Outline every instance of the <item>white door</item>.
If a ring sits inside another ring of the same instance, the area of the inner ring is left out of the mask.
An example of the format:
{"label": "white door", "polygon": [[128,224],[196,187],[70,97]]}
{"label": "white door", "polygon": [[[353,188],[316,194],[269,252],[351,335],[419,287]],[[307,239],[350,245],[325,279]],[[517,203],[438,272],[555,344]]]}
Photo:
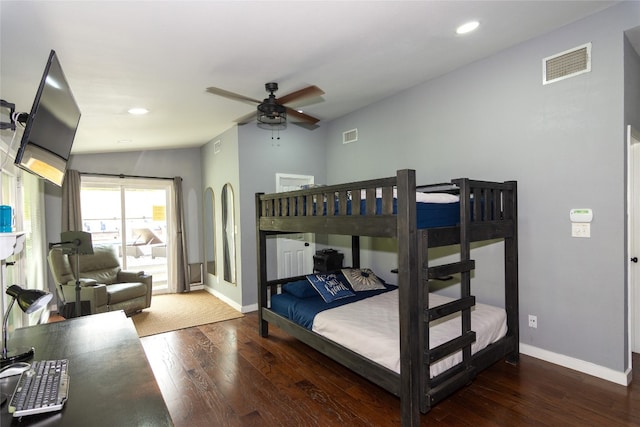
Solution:
{"label": "white door", "polygon": [[633,352],[640,353],[640,263],[637,262],[640,257],[640,133],[629,125],[627,138],[629,143],[628,162],[628,186],[629,222],[628,226],[629,262],[629,276],[631,323],[630,331],[631,333],[631,349]]}
{"label": "white door", "polygon": [[[313,273],[313,255],[315,252],[315,235],[312,233],[301,233],[299,234],[289,234],[285,236],[279,236],[277,239],[277,272],[278,278],[294,277],[301,275]],[[297,190],[303,185],[314,184],[314,176],[276,173],[276,188],[278,192]]]}

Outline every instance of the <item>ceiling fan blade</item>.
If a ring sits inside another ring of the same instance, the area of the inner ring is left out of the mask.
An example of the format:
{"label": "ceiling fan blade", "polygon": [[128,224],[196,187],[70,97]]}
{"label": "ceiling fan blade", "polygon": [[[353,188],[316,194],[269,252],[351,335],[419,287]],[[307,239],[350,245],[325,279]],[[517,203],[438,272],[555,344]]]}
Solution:
{"label": "ceiling fan blade", "polygon": [[313,85],[288,94],[277,98],[277,102],[282,105],[306,98],[317,97],[323,95],[325,92],[316,86]]}
{"label": "ceiling fan blade", "polygon": [[320,126],[316,124],[313,124],[305,122],[292,122],[292,124],[299,126],[308,130],[314,130]]}
{"label": "ceiling fan blade", "polygon": [[298,121],[308,123],[314,125],[320,121],[320,120],[307,114],[298,111],[288,107],[286,107],[287,109],[287,116],[293,118],[298,119],[296,120],[291,120],[294,121]]}
{"label": "ceiling fan blade", "polygon": [[214,87],[209,87],[205,90],[212,94],[235,100],[254,104],[255,103],[260,103],[263,101],[258,100],[242,95],[238,94],[222,89]]}
{"label": "ceiling fan blade", "polygon": [[243,125],[248,123],[256,119],[257,114],[255,110],[235,120],[235,122],[239,125]]}

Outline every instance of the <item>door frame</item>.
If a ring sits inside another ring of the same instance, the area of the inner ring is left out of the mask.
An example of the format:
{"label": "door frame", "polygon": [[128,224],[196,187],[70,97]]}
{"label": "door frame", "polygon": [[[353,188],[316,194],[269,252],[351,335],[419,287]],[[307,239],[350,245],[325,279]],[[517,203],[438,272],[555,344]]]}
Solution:
{"label": "door frame", "polygon": [[627,266],[629,313],[628,319],[629,325],[629,364],[631,365],[632,352],[640,353],[640,277],[637,264],[632,263],[630,259],[640,254],[640,210],[636,207],[640,206],[640,132],[629,125],[626,132],[627,144],[627,247]]}
{"label": "door frame", "polygon": [[[282,254],[285,245],[283,239],[300,241],[305,243],[304,250],[305,267],[303,270],[309,273],[313,273],[313,256],[315,253],[315,234],[311,233],[300,233],[287,236],[279,236],[276,238],[277,268],[277,278],[283,278],[284,274],[282,259]],[[282,184],[283,180],[291,179],[298,180],[306,184],[310,185],[315,183],[315,177],[312,175],[305,175],[285,173],[276,173],[276,192],[290,191],[290,188],[285,188]]]}

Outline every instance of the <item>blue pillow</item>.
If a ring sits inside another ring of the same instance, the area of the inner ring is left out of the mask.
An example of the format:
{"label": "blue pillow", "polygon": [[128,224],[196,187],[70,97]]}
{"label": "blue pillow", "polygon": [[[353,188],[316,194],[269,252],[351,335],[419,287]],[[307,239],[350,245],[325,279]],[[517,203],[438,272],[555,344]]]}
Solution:
{"label": "blue pillow", "polygon": [[298,298],[305,298],[316,297],[320,295],[316,290],[311,284],[308,280],[299,280],[301,281],[291,282],[283,285],[283,290],[288,293],[293,295]]}
{"label": "blue pillow", "polygon": [[339,299],[355,296],[355,294],[352,290],[342,274],[331,273],[329,274],[311,274],[306,276],[311,284],[322,297],[324,301],[328,303],[333,301]]}

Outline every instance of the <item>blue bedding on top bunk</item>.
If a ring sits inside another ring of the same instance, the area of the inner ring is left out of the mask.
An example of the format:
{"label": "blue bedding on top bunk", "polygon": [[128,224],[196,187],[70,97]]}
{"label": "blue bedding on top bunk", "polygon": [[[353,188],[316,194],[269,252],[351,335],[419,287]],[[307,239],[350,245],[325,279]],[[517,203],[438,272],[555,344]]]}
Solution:
{"label": "blue bedding on top bunk", "polygon": [[[397,286],[385,284],[386,289],[355,292],[355,296],[335,300],[327,304],[317,292],[314,296],[304,295],[300,298],[287,291],[287,285],[298,286],[302,286],[306,283],[311,287],[308,281],[305,279],[300,281],[292,282],[283,286],[283,293],[271,296],[271,310],[311,331],[313,323],[316,314],[322,311],[354,302],[392,290],[397,288]],[[312,295],[312,293],[307,294]]]}
{"label": "blue bedding on top bunk", "polygon": [[[417,229],[439,227],[454,226],[459,223],[460,215],[460,202],[455,202],[453,203],[417,203],[417,210],[416,214],[417,218]],[[397,213],[396,200],[394,200],[394,213]]]}
{"label": "blue bedding on top bunk", "polygon": [[[459,223],[460,202],[444,203],[432,203],[416,202],[417,228],[428,228],[454,226]],[[381,215],[382,209],[382,202],[380,198],[376,198],[376,206],[375,215]],[[360,215],[365,215],[366,207],[366,200],[360,200]],[[334,203],[334,216],[339,216],[339,204],[337,200]],[[346,215],[352,215],[351,203],[350,199],[347,203]],[[323,202],[322,216],[327,216],[327,202]],[[397,199],[393,199],[393,214],[397,214]],[[315,206],[314,204],[314,215],[316,215]]]}

